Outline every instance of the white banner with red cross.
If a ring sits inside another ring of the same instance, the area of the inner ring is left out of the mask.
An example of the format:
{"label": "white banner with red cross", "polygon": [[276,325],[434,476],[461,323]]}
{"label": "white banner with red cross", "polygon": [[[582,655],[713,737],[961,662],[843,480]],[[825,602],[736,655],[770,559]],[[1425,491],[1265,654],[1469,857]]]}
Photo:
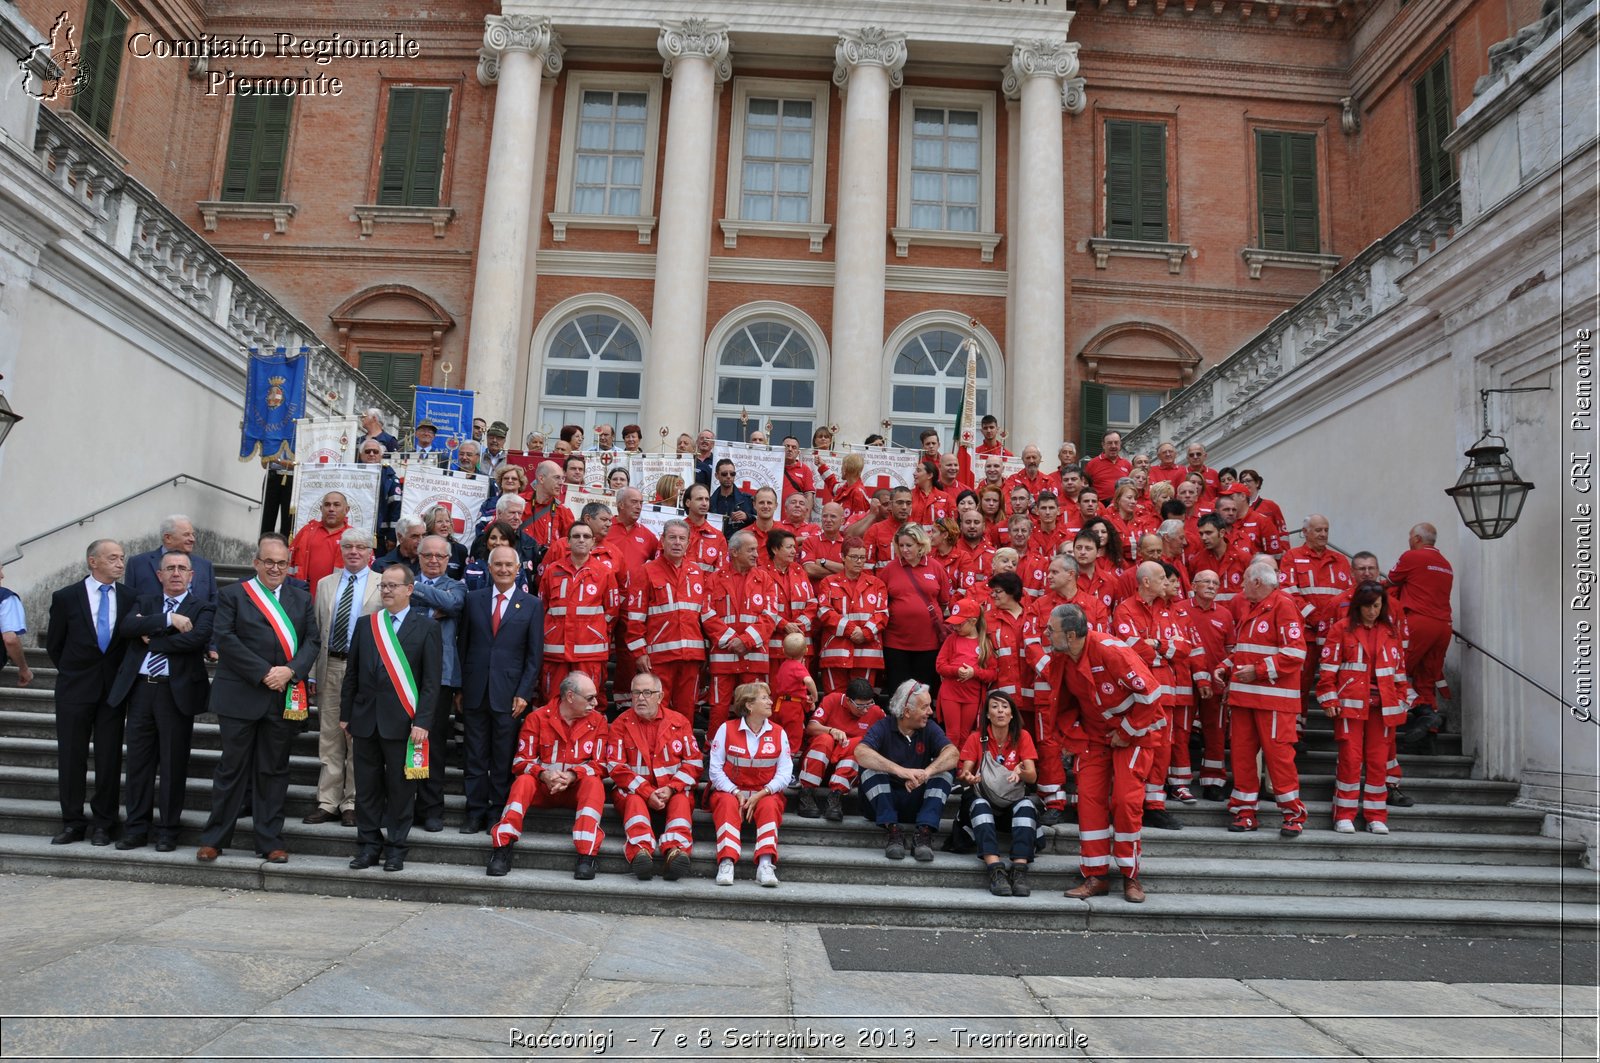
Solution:
{"label": "white banner with red cross", "polygon": [[779,446],[723,441],[718,440],[713,451],[713,466],[725,458],[733,461],[735,468],[735,487],[752,495],[757,490],[766,487],[778,492],[781,499],[785,464],[783,447]]}
{"label": "white banner with red cross", "polygon": [[354,418],[319,419],[301,418],[296,421],[296,459],[299,465],[318,464],[350,464],[355,462],[355,442],[359,433],[358,421]]}
{"label": "white banner with red cross", "polygon": [[489,479],[481,476],[469,480],[466,476],[419,464],[413,464],[408,468],[402,499],[401,518],[416,517],[438,505],[449,511],[451,519],[451,537],[464,545],[470,544],[479,512],[488,495]]}
{"label": "white banner with red cross", "polygon": [[817,468],[819,461],[827,466],[829,473],[843,481],[842,462],[845,455],[854,452],[862,455],[864,462],[861,482],[869,495],[876,490],[912,486],[914,469],[921,456],[919,451],[896,447],[851,447],[830,451],[803,451],[803,457],[812,467],[820,486],[824,478]]}

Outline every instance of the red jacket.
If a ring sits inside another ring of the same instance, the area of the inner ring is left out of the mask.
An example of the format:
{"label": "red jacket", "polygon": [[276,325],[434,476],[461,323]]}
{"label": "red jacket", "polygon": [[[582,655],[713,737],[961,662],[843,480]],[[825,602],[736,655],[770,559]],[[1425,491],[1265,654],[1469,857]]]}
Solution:
{"label": "red jacket", "polygon": [[1206,655],[1195,624],[1195,619],[1189,600],[1181,598],[1165,603],[1171,622],[1188,646],[1188,650],[1172,659],[1174,674],[1174,703],[1179,706],[1194,706],[1196,697],[1195,682],[1209,679],[1209,672],[1206,667]]}
{"label": "red jacket", "polygon": [[[1187,657],[1191,648],[1187,635],[1173,619],[1164,602],[1159,599],[1147,605],[1137,594],[1120,602],[1113,614],[1113,634],[1140,658],[1163,685],[1162,694],[1175,694],[1177,683],[1176,661]],[[1158,645],[1151,646],[1148,640],[1155,640]]]}
{"label": "red jacket", "polygon": [[771,664],[768,648],[778,616],[779,591],[770,570],[754,565],[749,571],[741,573],[730,567],[711,578],[710,601],[726,631],[712,646],[709,657],[712,674],[769,673]]}
{"label": "red jacket", "polygon": [[1320,642],[1337,618],[1339,599],[1354,590],[1350,560],[1342,554],[1330,548],[1317,555],[1306,545],[1290,548],[1282,557],[1280,569],[1283,575],[1283,588],[1300,600],[1308,631]]}
{"label": "red jacket", "polygon": [[687,557],[698,565],[702,571],[708,575],[721,569],[727,564],[728,548],[726,538],[708,519],[697,526],[692,520],[688,522],[690,530],[690,542]]}
{"label": "red jacket", "polygon": [[781,661],[784,656],[782,643],[785,636],[784,628],[787,623],[797,623],[809,642],[816,623],[818,599],[811,580],[806,574],[802,564],[797,561],[781,574],[774,567],[767,570],[773,581],[776,593],[775,604],[776,619],[769,642],[770,660]]}
{"label": "red jacket", "polygon": [[292,572],[296,577],[307,581],[314,595],[318,583],[325,577],[342,567],[342,556],[339,541],[343,534],[351,528],[347,521],[330,532],[318,518],[302,527],[294,537],[291,549]]}
{"label": "red jacket", "polygon": [[684,716],[664,707],[653,721],[642,721],[632,709],[622,712],[610,725],[609,775],[617,793],[636,793],[643,789],[645,797],[664,786],[680,794],[690,791],[700,776],[702,757],[689,722]]}
{"label": "red jacket", "polygon": [[935,485],[926,492],[918,489],[912,489],[912,506],[911,521],[929,527],[936,521],[954,513],[954,504],[950,495]]}
{"label": "red jacket", "polygon": [[1206,570],[1216,571],[1221,585],[1217,597],[1217,601],[1227,603],[1241,591],[1244,572],[1248,568],[1252,554],[1240,544],[1229,544],[1224,547],[1223,556],[1219,559],[1202,547],[1185,555],[1184,562],[1188,572],[1192,576]]}
{"label": "red jacket", "polygon": [[[939,705],[944,706],[971,706],[979,704],[988,686],[995,681],[997,673],[995,658],[991,652],[987,665],[980,663],[978,638],[951,634],[942,645],[936,658],[935,671],[944,680],[939,687]],[[972,667],[975,671],[968,680],[958,679],[959,669],[964,666]]]}
{"label": "red jacket", "polygon": [[609,730],[604,714],[595,710],[570,723],[560,717],[559,697],[527,713],[523,722],[512,767],[514,773],[536,775],[543,770],[572,771],[581,776],[605,778],[609,754]]}
{"label": "red jacket", "polygon": [[564,662],[583,662],[606,661],[611,647],[611,628],[621,612],[622,598],[611,569],[604,562],[589,558],[579,567],[569,555],[544,567],[540,581],[539,593],[545,604],[545,657]]}
{"label": "red jacket", "polygon": [[1160,686],[1140,658],[1113,636],[1090,631],[1081,659],[1074,662],[1065,654],[1058,655],[1060,663],[1055,670],[1060,687],[1056,699],[1056,730],[1064,750],[1083,753],[1091,745],[1110,745],[1113,731],[1120,730],[1130,746],[1152,747],[1166,741],[1164,716],[1159,709]]}
{"label": "red jacket", "polygon": [[976,546],[969,545],[964,539],[956,543],[951,552],[947,573],[951,581],[953,595],[959,598],[970,594],[976,585],[987,582],[992,570],[992,561],[995,550],[984,538],[980,538]]}
{"label": "red jacket", "polygon": [[1379,623],[1367,628],[1345,617],[1332,625],[1322,650],[1316,691],[1319,705],[1337,704],[1340,717],[1356,720],[1367,720],[1372,689],[1377,689],[1386,726],[1394,727],[1404,720],[1416,697],[1404,670],[1404,654],[1398,629],[1391,624]]}
{"label": "red jacket", "polygon": [[1453,569],[1436,547],[1424,546],[1403,553],[1388,577],[1395,588],[1407,613],[1422,616],[1449,623],[1452,617],[1450,598],[1453,582]]}
{"label": "red jacket", "polygon": [[[1233,708],[1298,713],[1301,708],[1301,675],[1306,662],[1306,646],[1302,621],[1295,600],[1281,591],[1274,591],[1260,602],[1243,606],[1240,616],[1235,643],[1223,667],[1230,677],[1229,702]],[[1247,683],[1233,677],[1246,664],[1256,665],[1256,676]]]}
{"label": "red jacket", "polygon": [[[990,603],[985,609],[986,624],[992,647],[995,672],[993,680],[993,690],[1010,694],[1014,698],[1023,701],[1024,671],[1026,664],[1024,653],[1025,629],[1028,613],[1026,606],[1016,618]],[[1027,684],[1031,697],[1032,684],[1030,680]]]}
{"label": "red jacket", "polygon": [[1204,608],[1192,599],[1188,603],[1188,612],[1202,650],[1202,656],[1193,676],[1195,683],[1209,682],[1213,684],[1213,697],[1221,696],[1220,679],[1216,674],[1235,640],[1236,627],[1234,613],[1225,605],[1215,602],[1208,608]]}
{"label": "red jacket", "polygon": [[728,630],[711,603],[711,578],[701,572],[698,566],[687,560],[676,568],[664,556],[648,563],[630,584],[628,596],[627,647],[633,655],[649,654],[652,661],[702,661],[706,659],[706,640],[719,644]]}
{"label": "red jacket", "polygon": [[[870,573],[865,572],[853,582],[842,573],[831,575],[823,582],[819,598],[817,633],[820,645],[820,666],[824,668],[855,669],[882,669],[884,662],[882,637],[888,623],[888,594],[883,582]],[[863,631],[867,639],[858,646],[850,636],[857,630]]]}

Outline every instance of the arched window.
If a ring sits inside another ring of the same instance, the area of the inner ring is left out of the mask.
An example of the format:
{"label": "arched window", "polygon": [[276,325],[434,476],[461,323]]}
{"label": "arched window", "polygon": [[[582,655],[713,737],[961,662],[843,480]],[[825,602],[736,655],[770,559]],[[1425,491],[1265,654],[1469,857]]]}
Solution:
{"label": "arched window", "polygon": [[[816,397],[818,374],[818,357],[805,333],[796,326],[782,320],[758,319],[739,325],[726,338],[717,354],[716,387],[713,414],[717,438],[728,440],[745,440],[749,433],[772,422],[770,441],[777,444],[785,435],[795,435],[808,445],[817,414]],[[741,412],[748,418],[741,432]]]}
{"label": "arched window", "polygon": [[[890,444],[916,449],[920,447],[919,436],[926,428],[939,430],[942,448],[950,449],[956,420],[961,407],[966,367],[964,336],[952,330],[937,327],[918,332],[902,343],[895,353],[890,378]],[[988,358],[980,347],[977,363],[977,414],[980,418],[990,410],[991,380]]]}
{"label": "arched window", "polygon": [[538,423],[550,427],[579,423],[589,434],[596,423],[625,424],[639,420],[642,367],[641,341],[632,326],[617,316],[600,310],[580,313],[555,330],[546,352]]}

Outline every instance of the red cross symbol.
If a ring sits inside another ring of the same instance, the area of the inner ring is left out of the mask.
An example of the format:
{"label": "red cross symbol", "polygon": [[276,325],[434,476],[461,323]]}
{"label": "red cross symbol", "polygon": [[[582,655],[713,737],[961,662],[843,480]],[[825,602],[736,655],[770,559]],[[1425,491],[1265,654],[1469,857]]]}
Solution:
{"label": "red cross symbol", "polygon": [[464,519],[456,515],[453,505],[448,501],[444,501],[440,503],[440,506],[450,513],[452,530],[453,533],[458,535],[464,533],[466,527],[466,523]]}

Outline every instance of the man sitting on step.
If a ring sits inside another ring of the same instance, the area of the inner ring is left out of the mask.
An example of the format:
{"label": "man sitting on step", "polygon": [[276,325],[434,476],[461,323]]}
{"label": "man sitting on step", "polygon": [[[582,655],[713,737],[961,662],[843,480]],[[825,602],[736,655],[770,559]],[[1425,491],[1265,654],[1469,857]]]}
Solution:
{"label": "man sitting on step", "polygon": [[906,846],[900,823],[903,818],[914,819],[913,857],[920,862],[933,861],[932,834],[938,828],[944,804],[951,788],[959,751],[932,719],[932,696],[927,684],[906,679],[891,696],[887,717],[873,726],[855,748],[855,758],[862,771],[860,786],[863,796],[871,805],[874,821],[886,829],[885,856],[893,861],[905,858]]}

